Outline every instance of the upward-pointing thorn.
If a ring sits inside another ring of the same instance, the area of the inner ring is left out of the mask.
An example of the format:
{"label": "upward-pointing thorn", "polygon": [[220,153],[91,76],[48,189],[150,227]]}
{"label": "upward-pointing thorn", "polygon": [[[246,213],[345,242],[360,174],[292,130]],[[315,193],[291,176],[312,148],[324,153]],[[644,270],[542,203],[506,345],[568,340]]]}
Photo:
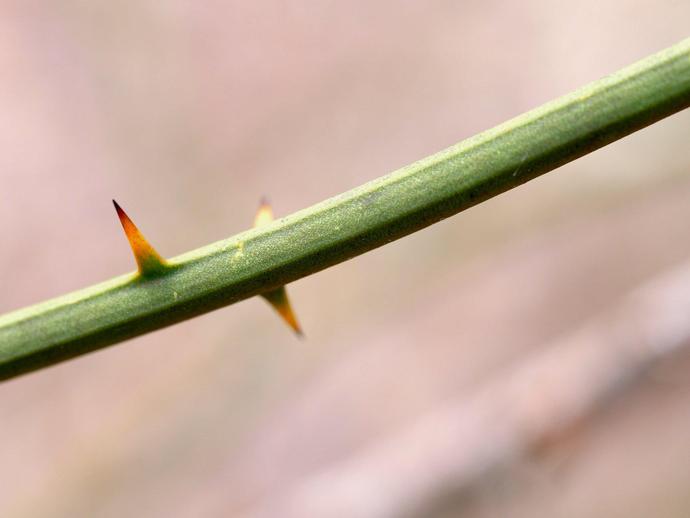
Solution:
{"label": "upward-pointing thorn", "polygon": [[272,209],[266,197],[262,197],[260,203],[259,208],[255,217],[254,224],[255,228],[259,227],[264,226],[272,222],[274,218]]}
{"label": "upward-pointing thorn", "polygon": [[[304,336],[300,326],[292,309],[285,286],[280,287],[265,293],[261,295],[278,313],[300,338]],[[273,214],[272,209],[267,199],[264,196],[261,200],[259,208],[254,221],[254,228],[264,226],[273,221]]]}
{"label": "upward-pointing thorn", "polygon": [[133,253],[138,266],[139,272],[143,277],[157,275],[168,269],[168,264],[154,249],[116,201],[112,200],[118,216]]}

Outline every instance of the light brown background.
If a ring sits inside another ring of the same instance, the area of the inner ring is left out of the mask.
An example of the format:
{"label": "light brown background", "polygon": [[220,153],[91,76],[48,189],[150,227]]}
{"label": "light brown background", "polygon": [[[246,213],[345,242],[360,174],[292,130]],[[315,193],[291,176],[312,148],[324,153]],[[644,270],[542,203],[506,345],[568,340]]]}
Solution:
{"label": "light brown background", "polygon": [[[309,206],[481,131],[687,37],[690,4],[685,1],[405,1],[351,2],[129,1],[116,2],[3,0],[0,5],[0,312],[15,309],[133,270],[133,262],[109,201],[116,197],[161,253],[171,256],[242,231],[250,225],[260,195],[269,195],[279,216]],[[410,237],[291,285],[289,291],[308,338],[298,342],[260,299],[251,300],[83,358],[0,385],[0,517],[158,517],[243,516],[403,429],[606,307],[638,283],[690,256],[690,113],[681,114],[507,194]],[[420,516],[685,517],[690,513],[687,485],[690,474],[690,362],[685,354],[590,421],[565,455],[520,462],[507,478],[450,498]]]}

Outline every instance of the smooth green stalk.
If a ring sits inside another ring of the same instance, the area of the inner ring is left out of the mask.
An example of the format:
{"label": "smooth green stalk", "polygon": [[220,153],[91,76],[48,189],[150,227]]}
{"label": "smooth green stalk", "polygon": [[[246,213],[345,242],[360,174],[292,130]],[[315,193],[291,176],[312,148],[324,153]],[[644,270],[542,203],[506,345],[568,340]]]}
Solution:
{"label": "smooth green stalk", "polygon": [[559,99],[425,159],[338,196],[256,230],[251,230],[170,260],[173,269],[157,277],[145,278],[129,275],[0,317],[0,379],[10,378],[163,327],[270,290],[400,238],[508,190],[672,114],[690,106],[690,39]]}

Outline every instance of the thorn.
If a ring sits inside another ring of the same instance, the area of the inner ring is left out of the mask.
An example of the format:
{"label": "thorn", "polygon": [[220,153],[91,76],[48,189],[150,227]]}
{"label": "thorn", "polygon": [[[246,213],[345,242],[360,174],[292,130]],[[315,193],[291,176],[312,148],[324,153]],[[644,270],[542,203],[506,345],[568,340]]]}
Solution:
{"label": "thorn", "polygon": [[124,211],[115,200],[112,200],[114,206],[137,263],[139,272],[143,276],[151,276],[161,273],[168,268],[168,264],[156,251],[148,242]]}
{"label": "thorn", "polygon": [[[262,294],[262,297],[271,305],[287,324],[295,332],[298,337],[303,338],[304,334],[297,320],[290,303],[285,286],[282,286],[271,291]],[[255,228],[267,225],[274,219],[272,209],[266,197],[262,197],[259,208],[256,215],[254,223]]]}
{"label": "thorn", "polygon": [[255,217],[254,224],[255,228],[267,225],[274,220],[272,208],[268,201],[266,197],[262,197],[259,208]]}
{"label": "thorn", "polygon": [[287,324],[294,331],[298,337],[303,338],[304,334],[291,307],[285,286],[281,286],[281,287],[263,294],[262,297],[271,305]]}

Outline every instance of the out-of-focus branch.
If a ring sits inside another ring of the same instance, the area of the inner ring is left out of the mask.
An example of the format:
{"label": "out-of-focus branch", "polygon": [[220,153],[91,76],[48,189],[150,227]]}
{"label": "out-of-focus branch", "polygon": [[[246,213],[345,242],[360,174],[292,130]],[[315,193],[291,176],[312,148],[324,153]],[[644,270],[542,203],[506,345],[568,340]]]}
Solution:
{"label": "out-of-focus branch", "polygon": [[690,263],[646,284],[632,293],[615,308],[483,385],[476,391],[428,415],[400,434],[385,439],[351,459],[300,481],[249,514],[254,518],[318,516],[324,518],[347,516],[353,518],[393,518],[407,516],[416,509],[424,509],[439,497],[476,483],[487,471],[500,466],[549,441],[563,430],[605,405],[612,395],[619,393],[640,378],[640,374],[661,358],[667,357],[690,343]]}

